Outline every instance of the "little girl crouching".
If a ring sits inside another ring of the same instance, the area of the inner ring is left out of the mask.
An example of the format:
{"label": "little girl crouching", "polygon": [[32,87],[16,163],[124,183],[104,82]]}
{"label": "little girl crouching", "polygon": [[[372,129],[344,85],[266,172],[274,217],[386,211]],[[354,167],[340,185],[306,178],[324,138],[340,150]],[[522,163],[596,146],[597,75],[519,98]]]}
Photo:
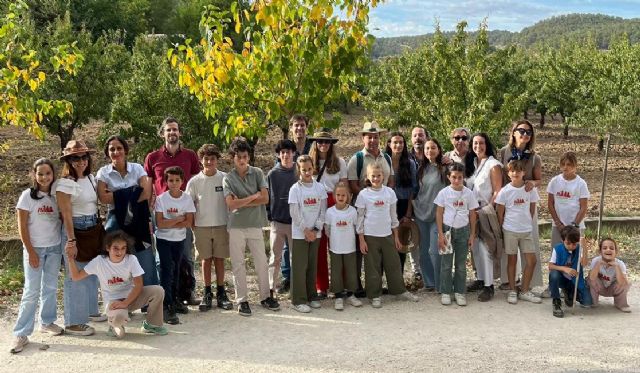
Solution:
{"label": "little girl crouching", "polygon": [[627,277],[626,266],[624,262],[617,258],[618,252],[617,244],[613,239],[605,238],[600,243],[600,256],[595,257],[592,261],[589,277],[590,290],[594,306],[598,304],[599,296],[609,297],[613,297],[615,307],[622,311],[627,313],[632,311],[627,302],[627,293],[631,285]]}
{"label": "little girl crouching", "polygon": [[[106,235],[104,242],[106,251],[89,262],[84,269],[79,271],[73,260],[69,261],[72,281],[78,281],[93,274],[98,277],[102,291],[103,298],[107,303],[106,307],[109,326],[108,334],[122,339],[125,334],[125,326],[129,320],[129,312],[148,306],[146,318],[142,325],[142,332],[165,336],[168,332],[163,325],[163,309],[164,289],[159,285],[143,286],[142,276],[144,273],[137,259],[131,252],[133,246],[131,238],[125,233],[118,230]],[[67,256],[73,253],[67,252]]]}

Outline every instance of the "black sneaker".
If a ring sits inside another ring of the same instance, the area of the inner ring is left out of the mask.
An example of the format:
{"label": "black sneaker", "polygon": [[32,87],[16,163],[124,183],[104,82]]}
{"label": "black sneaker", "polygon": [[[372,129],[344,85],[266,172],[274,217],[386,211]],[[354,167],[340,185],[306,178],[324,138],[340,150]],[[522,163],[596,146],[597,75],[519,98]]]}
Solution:
{"label": "black sneaker", "polygon": [[567,291],[565,288],[564,293],[564,300],[567,307],[571,307],[573,306],[573,302],[572,291]]}
{"label": "black sneaker", "polygon": [[467,286],[466,291],[469,292],[474,292],[483,290],[483,288],[485,288],[483,280],[475,280]]}
{"label": "black sneaker", "polygon": [[483,286],[478,296],[478,301],[482,302],[486,302],[492,299],[493,295],[493,292],[490,286]]}
{"label": "black sneaker", "polygon": [[326,292],[318,291],[316,296],[315,300],[323,300],[327,299],[327,294]]}
{"label": "black sneaker", "polygon": [[[189,295],[189,298],[188,298],[183,301],[188,305],[198,305],[200,304],[200,300],[196,299],[194,290],[193,292],[192,290]],[[181,301],[180,303],[182,303]]]}
{"label": "black sneaker", "polygon": [[358,288],[354,293],[354,295],[358,298],[366,298],[366,292],[364,288]]}
{"label": "black sneaker", "polygon": [[174,305],[175,312],[178,313],[183,314],[187,314],[189,311],[188,307],[183,303],[181,302],[176,302]]}
{"label": "black sneaker", "polygon": [[279,303],[275,299],[271,297],[266,298],[260,302],[263,307],[273,311],[276,311],[280,309],[280,307]]}
{"label": "black sneaker", "polygon": [[208,292],[206,292],[200,304],[199,305],[199,309],[202,313],[203,312],[210,310],[212,307],[212,301],[213,297],[212,293]]}
{"label": "black sneaker", "polygon": [[415,271],[414,274],[414,281],[417,282],[422,281],[423,279],[422,275],[419,271]]}
{"label": "black sneaker", "polygon": [[278,294],[285,294],[289,292],[290,290],[290,280],[284,279],[286,280],[283,280],[280,286],[277,290]]}
{"label": "black sneaker", "polygon": [[163,317],[164,323],[168,324],[173,325],[179,324],[179,319],[177,316],[174,308],[172,304],[163,308]]}
{"label": "black sneaker", "polygon": [[231,310],[233,306],[232,302],[228,299],[226,292],[222,292],[216,296],[217,306],[219,308],[226,310]]}
{"label": "black sneaker", "polygon": [[564,313],[561,307],[561,299],[559,298],[554,298],[553,301],[553,316],[560,318],[563,318],[564,314]]}
{"label": "black sneaker", "polygon": [[252,313],[248,303],[246,300],[245,302],[241,302],[238,307],[238,311],[239,315],[244,316],[251,316]]}

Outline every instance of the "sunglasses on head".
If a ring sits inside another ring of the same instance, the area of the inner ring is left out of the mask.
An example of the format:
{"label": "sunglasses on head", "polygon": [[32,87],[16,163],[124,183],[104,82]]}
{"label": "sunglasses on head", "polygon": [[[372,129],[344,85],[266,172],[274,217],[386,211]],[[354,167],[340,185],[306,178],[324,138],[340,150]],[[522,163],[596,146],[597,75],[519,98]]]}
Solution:
{"label": "sunglasses on head", "polygon": [[529,130],[522,128],[517,128],[513,131],[516,132],[518,132],[520,135],[525,136],[525,135],[531,137],[533,134],[533,130]]}
{"label": "sunglasses on head", "polygon": [[331,144],[331,141],[329,140],[316,140],[317,144],[321,145],[322,144]]}
{"label": "sunglasses on head", "polygon": [[87,154],[80,156],[70,156],[69,159],[72,162],[77,162],[90,159],[89,158],[89,155],[85,155]]}
{"label": "sunglasses on head", "polygon": [[452,138],[456,141],[466,141],[468,140],[468,136],[453,136]]}

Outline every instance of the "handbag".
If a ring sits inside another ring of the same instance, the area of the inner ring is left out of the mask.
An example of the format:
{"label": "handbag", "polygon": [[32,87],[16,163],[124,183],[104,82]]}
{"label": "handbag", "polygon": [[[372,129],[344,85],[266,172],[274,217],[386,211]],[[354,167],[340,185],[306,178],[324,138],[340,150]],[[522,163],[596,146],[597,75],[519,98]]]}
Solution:
{"label": "handbag", "polygon": [[[98,256],[103,249],[103,240],[105,235],[105,231],[101,220],[99,208],[98,211],[97,225],[87,229],[78,229],[74,228],[74,232],[76,240],[77,254],[75,259],[80,262],[88,262]],[[92,175],[89,177],[95,192],[95,187]]]}

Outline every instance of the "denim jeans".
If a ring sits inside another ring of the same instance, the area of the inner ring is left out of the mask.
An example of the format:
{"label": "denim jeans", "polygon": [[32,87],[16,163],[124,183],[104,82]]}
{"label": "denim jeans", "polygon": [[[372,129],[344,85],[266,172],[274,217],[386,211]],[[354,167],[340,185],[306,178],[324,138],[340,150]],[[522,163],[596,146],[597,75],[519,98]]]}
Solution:
{"label": "denim jeans", "polygon": [[419,245],[420,255],[420,265],[425,287],[434,287],[439,290],[440,286],[440,269],[441,259],[438,250],[438,246],[437,225],[435,221],[427,222],[416,218],[416,222],[419,228],[420,234],[420,241]]}
{"label": "denim jeans", "polygon": [[[469,225],[461,228],[456,228],[451,230],[451,237],[453,249],[453,254],[441,255],[441,271],[440,278],[441,282],[440,291],[443,294],[459,293],[463,295],[466,291],[466,261],[469,249],[468,243],[470,232]],[[445,225],[443,228],[445,232],[451,228]],[[452,270],[454,264],[456,266],[452,277]]]}
{"label": "denim jeans", "polygon": [[287,242],[285,242],[282,253],[281,270],[281,272],[283,279],[289,281],[290,279],[291,270],[290,255],[290,250],[289,246]]}
{"label": "denim jeans", "polygon": [[[550,294],[552,299],[560,298],[560,288],[561,288],[572,297],[575,289],[575,279],[573,280],[568,279],[559,271],[553,270],[549,272],[549,288]],[[582,287],[578,287],[578,292],[577,299],[582,305],[589,306],[593,303],[590,291],[584,284]]]}
{"label": "denim jeans", "polygon": [[165,291],[164,304],[165,306],[170,305],[176,302],[177,291],[179,284],[179,266],[183,255],[185,243],[184,241],[172,241],[156,238],[157,250],[160,260],[160,282]]}
{"label": "denim jeans", "polygon": [[31,335],[34,329],[37,304],[40,298],[40,324],[47,325],[56,321],[57,302],[56,297],[59,273],[62,255],[61,245],[57,245],[48,247],[33,247],[39,258],[39,266],[36,268],[31,267],[29,263],[29,257],[26,248],[23,251],[23,263],[25,280],[22,298],[19,309],[18,317],[13,331],[15,336],[27,336]]}
{"label": "denim jeans", "polygon": [[116,214],[115,216],[114,210],[109,210],[105,221],[104,226],[106,232],[112,232],[120,229],[116,219]]}
{"label": "denim jeans", "polygon": [[189,290],[194,293],[196,281],[194,273],[193,245],[193,234],[192,229],[188,228],[186,230],[186,238],[184,242],[183,249],[183,254],[181,260],[186,261],[189,269],[189,276],[193,285]]}
{"label": "denim jeans", "polygon": [[[64,252],[63,257],[65,265],[65,275],[63,292],[64,314],[64,321],[66,326],[85,324],[89,321],[89,315],[99,314],[98,301],[98,293],[99,283],[98,279],[95,275],[91,275],[79,281],[75,281],[71,280],[70,271],[68,264],[70,260]],[[97,225],[97,217],[94,215],[86,215],[88,216],[73,217],[73,224],[75,229],[87,229]],[[62,231],[62,245],[63,249],[67,240],[67,235],[63,226]],[[80,262],[75,260],[78,270],[84,269],[88,262]]]}

